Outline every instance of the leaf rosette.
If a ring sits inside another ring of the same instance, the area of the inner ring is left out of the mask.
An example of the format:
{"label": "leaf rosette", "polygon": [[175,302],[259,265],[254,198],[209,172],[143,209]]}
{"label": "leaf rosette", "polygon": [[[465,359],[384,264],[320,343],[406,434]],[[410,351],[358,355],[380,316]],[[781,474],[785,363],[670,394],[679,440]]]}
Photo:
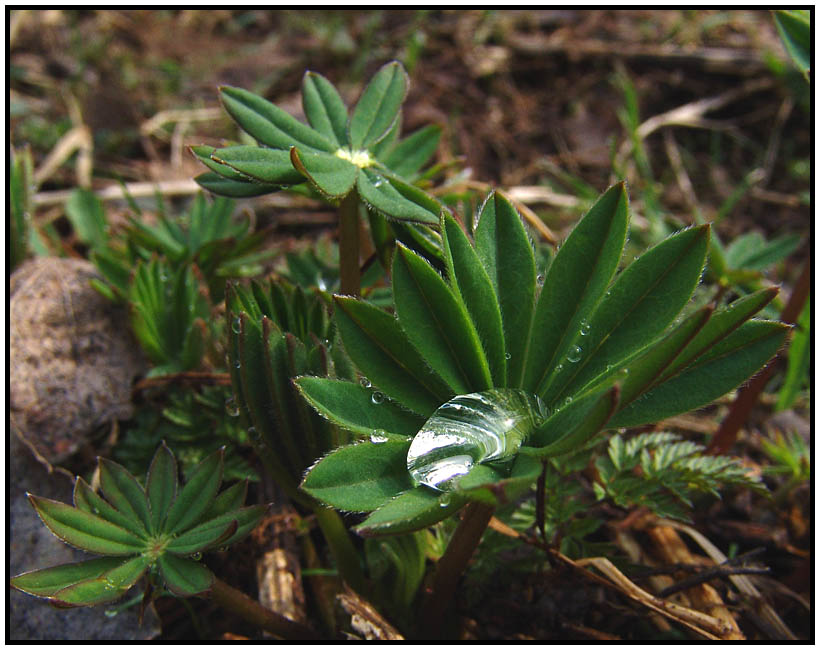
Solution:
{"label": "leaf rosette", "polygon": [[[451,515],[472,500],[495,506],[529,489],[540,473],[543,460],[578,450],[606,427],[640,426],[706,405],[752,376],[775,354],[789,330],[783,323],[750,319],[776,296],[776,289],[761,290],[721,308],[706,306],[680,317],[701,277],[709,243],[709,225],[687,228],[668,237],[618,272],[628,231],[628,200],[624,184],[617,184],[604,193],[573,230],[554,257],[540,290],[532,245],[518,212],[500,192],[491,194],[481,208],[472,239],[448,213],[440,216],[445,272],[443,277],[425,258],[399,244],[392,265],[394,315],[361,300],[335,295],[335,321],[347,353],[365,379],[365,386],[338,379],[304,376],[295,381],[304,398],[324,417],[363,439],[326,454],[309,469],[301,486],[308,494],[340,510],[371,513],[356,529],[361,535],[396,534],[424,528]],[[423,466],[436,471],[425,481]]]}

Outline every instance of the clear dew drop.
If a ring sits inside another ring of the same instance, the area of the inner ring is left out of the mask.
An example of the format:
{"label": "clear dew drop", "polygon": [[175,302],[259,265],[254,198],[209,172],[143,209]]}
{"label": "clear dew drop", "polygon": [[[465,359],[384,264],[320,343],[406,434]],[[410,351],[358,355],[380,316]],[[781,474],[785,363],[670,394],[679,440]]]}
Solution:
{"label": "clear dew drop", "polygon": [[561,372],[559,371],[563,370],[563,363],[559,363],[556,367],[555,370],[557,372]]}
{"label": "clear dew drop", "polygon": [[543,274],[539,274],[536,279],[537,285],[539,286],[543,286],[545,278]]}
{"label": "clear dew drop", "polygon": [[450,494],[445,492],[438,499],[439,507],[444,508],[448,507],[451,503],[451,499]]}
{"label": "clear dew drop", "polygon": [[573,399],[572,396],[567,396],[565,400],[564,401],[564,405],[566,406],[572,403]]}
{"label": "clear dew drop", "polygon": [[202,556],[202,552],[195,552],[189,556],[191,560],[197,561],[201,560]]}
{"label": "clear dew drop", "polygon": [[232,333],[239,334],[241,330],[241,324],[239,316],[236,316],[232,319],[231,326]]}
{"label": "clear dew drop", "polygon": [[258,431],[254,426],[252,426],[247,429],[248,434],[253,440],[258,441],[261,437],[261,436]]}
{"label": "clear dew drop", "polygon": [[238,417],[240,412],[238,404],[235,397],[231,395],[225,402],[225,409],[227,414],[232,417]]}
{"label": "clear dew drop", "polygon": [[512,355],[510,355],[512,354],[508,352],[506,353],[505,354],[505,358],[506,360],[510,360]]}
{"label": "clear dew drop", "polygon": [[373,444],[381,444],[387,442],[388,438],[385,431],[380,429],[376,429],[371,433],[370,438],[370,442]]}
{"label": "clear dew drop", "polygon": [[589,333],[590,329],[590,325],[585,319],[581,321],[580,326],[580,335],[585,336]]}
{"label": "clear dew drop", "polygon": [[567,355],[567,360],[572,363],[577,363],[580,359],[582,354],[582,350],[579,346],[575,345],[570,349]]}
{"label": "clear dew drop", "polygon": [[371,387],[371,383],[366,377],[362,377],[360,380],[360,385],[365,388],[369,388]]}
{"label": "clear dew drop", "polygon": [[384,400],[384,394],[378,391],[374,391],[371,396],[371,400],[373,404],[381,404]]}
{"label": "clear dew drop", "polygon": [[522,443],[544,419],[546,408],[535,395],[516,389],[493,389],[488,391],[457,396],[437,409],[414,438],[407,453],[407,469],[415,482],[443,492],[454,489],[462,476],[468,473],[475,464],[510,461],[516,456]]}
{"label": "clear dew drop", "polygon": [[241,361],[238,359],[237,359],[234,364],[234,366],[236,369],[240,369],[241,367]]}
{"label": "clear dew drop", "polygon": [[107,609],[104,611],[104,615],[108,618],[112,618],[116,617],[119,613],[117,609]]}

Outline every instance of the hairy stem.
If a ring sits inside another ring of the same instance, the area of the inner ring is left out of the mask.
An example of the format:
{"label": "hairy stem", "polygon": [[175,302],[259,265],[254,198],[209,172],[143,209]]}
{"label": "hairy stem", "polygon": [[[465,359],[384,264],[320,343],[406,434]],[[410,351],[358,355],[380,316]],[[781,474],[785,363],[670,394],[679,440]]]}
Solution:
{"label": "hairy stem", "polygon": [[211,599],[225,609],[238,616],[244,620],[286,640],[319,640],[320,637],[317,632],[306,626],[291,620],[262,606],[244,593],[232,587],[216,578],[210,593]]}
{"label": "hairy stem", "polygon": [[471,503],[465,509],[464,515],[437,566],[432,588],[423,605],[420,619],[419,638],[428,639],[440,638],[445,615],[448,611],[460,579],[466,568],[492,517],[494,509],[490,506],[478,503]]}
{"label": "hairy stem", "polygon": [[328,544],[336,562],[340,576],[353,590],[361,594],[365,594],[365,581],[359,555],[353,545],[347,530],[337,512],[327,508],[320,506],[313,509],[318,523]]}
{"label": "hairy stem", "polygon": [[343,199],[339,207],[339,246],[340,268],[340,290],[343,295],[357,296],[360,292],[359,232],[359,200],[357,191],[354,189]]}

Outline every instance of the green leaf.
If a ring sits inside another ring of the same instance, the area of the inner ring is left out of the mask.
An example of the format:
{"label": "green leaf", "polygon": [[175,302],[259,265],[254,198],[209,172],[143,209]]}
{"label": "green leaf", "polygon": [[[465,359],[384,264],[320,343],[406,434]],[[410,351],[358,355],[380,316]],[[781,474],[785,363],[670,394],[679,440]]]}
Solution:
{"label": "green leaf", "polygon": [[76,583],[97,578],[106,572],[122,564],[123,560],[119,558],[104,557],[77,563],[65,564],[49,568],[31,571],[13,577],[10,581],[11,587],[35,596],[46,597],[52,596],[57,592]]}
{"label": "green leaf", "polygon": [[59,502],[49,499],[28,495],[31,502],[44,524],[58,537],[67,543],[81,549],[105,555],[127,555],[139,552],[144,548],[144,541],[132,533],[101,518]]}
{"label": "green leaf", "polygon": [[506,349],[507,369],[507,388],[521,388],[530,337],[536,282],[535,260],[531,243],[518,213],[508,199],[495,192],[490,194],[481,209],[478,223],[475,230],[476,251],[494,287],[500,308]]}
{"label": "green leaf", "polygon": [[605,192],[579,222],[558,251],[548,270],[535,312],[524,384],[525,389],[541,394],[546,387],[548,377],[576,343],[587,325],[586,321],[603,295],[617,268],[625,242],[628,225],[628,199],[623,183],[618,183]]}
{"label": "green leaf", "polygon": [[357,189],[362,200],[372,209],[390,219],[401,221],[438,225],[441,206],[436,200],[420,189],[397,178],[382,174],[371,168],[363,168],[357,179]]}
{"label": "green leaf", "polygon": [[204,189],[216,195],[234,198],[249,198],[263,195],[279,191],[282,186],[270,185],[228,179],[214,172],[207,172],[197,176],[194,180]]}
{"label": "green leaf", "polygon": [[246,479],[236,483],[223,491],[216,497],[210,507],[203,516],[203,520],[210,520],[229,512],[241,508],[245,501],[247,494],[248,480]]}
{"label": "green leaf", "polygon": [[148,568],[150,560],[146,557],[140,555],[124,562],[95,578],[70,585],[55,593],[51,598],[52,602],[60,606],[92,606],[114,601],[122,597],[142,576]]}
{"label": "green leaf", "polygon": [[619,399],[619,390],[617,386],[606,390],[593,390],[581,396],[577,396],[554,411],[526,442],[526,447],[521,447],[521,453],[543,458],[560,455],[578,449],[603,428],[615,410]]}
{"label": "green leaf", "polygon": [[222,479],[223,463],[223,450],[221,449],[206,458],[193,470],[187,483],[179,493],[176,499],[169,509],[164,526],[164,531],[170,534],[177,534],[187,529],[198,520],[211,504],[216,494]]}
{"label": "green leaf", "polygon": [[151,517],[148,503],[145,492],[139,482],[123,466],[104,458],[99,459],[100,481],[103,493],[109,502],[118,510],[130,518],[141,522],[147,531],[152,531],[151,524]]}
{"label": "green leaf", "polygon": [[166,551],[180,555],[189,555],[223,543],[237,531],[238,521],[233,517],[233,513],[228,513],[216,519],[208,521],[194,527],[174,538],[166,547]]}
{"label": "green leaf", "polygon": [[320,377],[301,377],[295,380],[295,384],[306,399],[320,414],[335,424],[360,435],[368,436],[378,430],[393,434],[408,436],[414,436],[424,423],[424,419],[401,407],[391,400],[385,398],[377,399],[378,393],[368,388],[350,382]]}
{"label": "green leaf", "polygon": [[634,354],[649,345],[671,322],[690,298],[700,278],[708,245],[709,225],[687,229],[668,238],[645,253],[621,272],[589,320],[588,332],[578,344],[573,356],[567,355],[562,372],[556,372],[542,397],[548,404],[558,396],[572,394],[592,381],[616,371]]}
{"label": "green leaf", "polygon": [[73,495],[75,507],[90,514],[95,515],[129,531],[141,539],[147,539],[147,531],[140,521],[123,514],[95,493],[82,477],[77,477],[75,484]]}
{"label": "green leaf", "polygon": [[427,163],[437,150],[441,134],[441,127],[434,125],[429,125],[418,130],[395,145],[382,159],[385,165],[394,173],[405,178],[412,178]]}
{"label": "green leaf", "polygon": [[310,495],[340,510],[363,512],[374,510],[398,493],[414,487],[407,469],[406,458],[410,440],[388,440],[377,443],[366,441],[339,448],[321,459],[309,470],[301,486]]}
{"label": "green leaf", "polygon": [[107,221],[102,202],[92,191],[79,187],[72,192],[65,206],[66,213],[79,239],[84,243],[93,248],[100,248],[105,246],[108,238],[107,231]]}
{"label": "green leaf", "polygon": [[542,464],[538,459],[525,455],[518,455],[510,467],[506,467],[489,464],[477,464],[463,477],[459,480],[456,489],[457,493],[473,501],[481,501],[494,507],[512,501],[526,491],[537,479],[542,470]]}
{"label": "green leaf", "polygon": [[798,320],[788,351],[788,363],[785,380],[779,392],[775,409],[779,411],[789,408],[793,403],[804,382],[808,381],[811,358],[811,344],[810,340],[811,326],[811,300],[808,299]]}
{"label": "green leaf", "polygon": [[453,389],[457,395],[490,389],[492,385],[488,364],[476,332],[465,309],[457,300],[443,279],[425,260],[400,244],[394,257],[392,273],[394,300],[399,321],[414,347],[420,352],[427,362]]}
{"label": "green leaf", "polygon": [[399,403],[425,418],[455,394],[429,367],[411,343],[395,318],[383,311],[367,303],[350,298],[334,296],[336,322],[347,353],[357,367],[373,385]]}
{"label": "green leaf", "polygon": [[774,17],[776,26],[787,51],[798,67],[807,78],[811,65],[812,39],[810,13],[805,10],[775,10]]}
{"label": "green leaf", "polygon": [[161,574],[167,589],[177,596],[182,597],[196,596],[210,590],[215,580],[213,573],[203,565],[195,561],[170,554],[163,554],[157,559]]}
{"label": "green leaf", "polygon": [[675,374],[667,378],[615,415],[610,423],[611,427],[629,427],[657,421],[703,406],[736,387],[760,369],[777,351],[784,341],[790,327],[780,323],[765,321],[748,321],[695,361]]}
{"label": "green leaf", "polygon": [[289,150],[293,145],[312,151],[334,152],[334,145],[322,135],[265,99],[244,89],[222,86],[220,90],[220,96],[226,110],[242,129],[263,144],[276,149]]}
{"label": "green leaf", "polygon": [[504,335],[500,307],[490,279],[483,267],[476,252],[463,231],[454,219],[442,212],[442,233],[444,237],[444,248],[450,285],[468,312],[483,346],[492,376],[492,382],[495,387],[504,387],[506,383],[506,364]]}
{"label": "green leaf", "polygon": [[267,505],[255,505],[237,509],[224,515],[224,517],[231,516],[238,524],[237,528],[233,535],[222,541],[217,544],[212,545],[211,549],[216,546],[225,547],[229,546],[243,539],[254,530],[263,518],[269,509]]}
{"label": "green leaf", "polygon": [[[302,174],[294,168],[290,156],[290,152],[286,150],[270,149],[254,146],[232,146],[214,150],[210,155],[211,160],[236,171],[243,176],[264,184],[279,186],[284,186],[300,183],[304,180]],[[233,178],[234,181],[242,178]]]}
{"label": "green leaf", "polygon": [[293,166],[301,172],[322,194],[331,198],[339,198],[347,195],[353,187],[359,174],[359,168],[351,162],[336,155],[326,153],[303,151],[293,148],[290,152],[290,158]]}
{"label": "green leaf", "polygon": [[366,537],[384,534],[402,534],[428,527],[452,515],[467,503],[466,498],[456,493],[441,493],[425,486],[418,486],[400,494],[377,509],[361,524],[355,528],[356,532]]}
{"label": "green leaf", "polygon": [[751,233],[735,239],[727,250],[727,262],[732,269],[748,269],[761,271],[786,258],[798,247],[801,241],[801,236],[795,233],[782,236],[767,242],[763,238],[759,233]]}
{"label": "green leaf", "polygon": [[161,530],[164,519],[170,506],[176,497],[178,484],[178,473],[176,461],[170,450],[163,441],[161,445],[157,450],[149,467],[146,480],[146,492],[149,502],[151,517],[151,529],[155,531]]}
{"label": "green leaf", "polygon": [[401,64],[394,61],[383,66],[373,77],[365,89],[356,106],[351,117],[349,127],[350,143],[355,150],[366,148],[378,142],[387,135],[397,118],[407,92],[409,80],[406,72]]}
{"label": "green leaf", "polygon": [[245,183],[250,182],[256,182],[252,178],[225,164],[219,163],[210,156],[219,149],[215,147],[200,145],[190,147],[190,150],[199,161],[221,177]]}
{"label": "green leaf", "polygon": [[304,112],[311,126],[317,131],[337,146],[342,147],[347,145],[347,109],[336,89],[326,78],[317,73],[308,71],[303,77],[302,92],[302,103]]}
{"label": "green leaf", "polygon": [[778,294],[778,288],[773,287],[758,291],[735,301],[726,307],[716,311],[705,325],[663,372],[658,380],[662,381],[686,366],[732,332],[766,306]]}

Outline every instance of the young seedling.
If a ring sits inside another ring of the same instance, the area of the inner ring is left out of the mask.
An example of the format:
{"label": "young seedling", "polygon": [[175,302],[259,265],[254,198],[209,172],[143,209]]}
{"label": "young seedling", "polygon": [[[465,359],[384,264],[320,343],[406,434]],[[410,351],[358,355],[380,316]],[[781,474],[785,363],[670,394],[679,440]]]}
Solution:
{"label": "young seedling", "polygon": [[[328,80],[313,71],[305,74],[302,87],[302,103],[309,125],[303,124],[279,107],[246,90],[226,86],[219,89],[224,108],[242,129],[257,141],[261,146],[195,147],[191,150],[211,171],[197,177],[197,182],[212,193],[233,197],[252,197],[306,184],[318,195],[339,208],[341,292],[355,296],[359,290],[359,208],[362,203],[376,215],[407,224],[437,225],[441,204],[412,183],[437,148],[440,129],[434,126],[426,127],[399,141],[400,107],[407,93],[408,77],[400,62],[392,62],[382,67],[372,78],[350,115],[338,92]],[[385,243],[379,238],[375,238],[377,245]]]}
{"label": "young seedling", "polygon": [[537,277],[532,246],[517,211],[499,192],[489,195],[480,212],[473,243],[449,214],[440,216],[447,272],[444,279],[426,260],[400,245],[392,266],[395,316],[351,297],[335,296],[335,318],[347,353],[367,380],[367,387],[340,379],[306,376],[295,381],[305,398],[325,417],[363,439],[325,455],[308,472],[301,487],[317,499],[340,510],[372,513],[355,529],[364,536],[405,533],[425,528],[469,506],[437,570],[432,592],[422,616],[423,634],[434,634],[458,579],[497,506],[528,490],[541,472],[542,462],[577,449],[606,427],[638,426],[703,406],[740,384],[764,365],[784,342],[788,327],[778,322],[748,320],[773,298],[777,290],[759,291],[719,310],[705,306],[676,321],[700,280],[708,245],[709,226],[690,227],[663,240],[616,275],[629,227],[626,189],[621,183],[609,189],[576,226],[554,258],[543,280]]}

